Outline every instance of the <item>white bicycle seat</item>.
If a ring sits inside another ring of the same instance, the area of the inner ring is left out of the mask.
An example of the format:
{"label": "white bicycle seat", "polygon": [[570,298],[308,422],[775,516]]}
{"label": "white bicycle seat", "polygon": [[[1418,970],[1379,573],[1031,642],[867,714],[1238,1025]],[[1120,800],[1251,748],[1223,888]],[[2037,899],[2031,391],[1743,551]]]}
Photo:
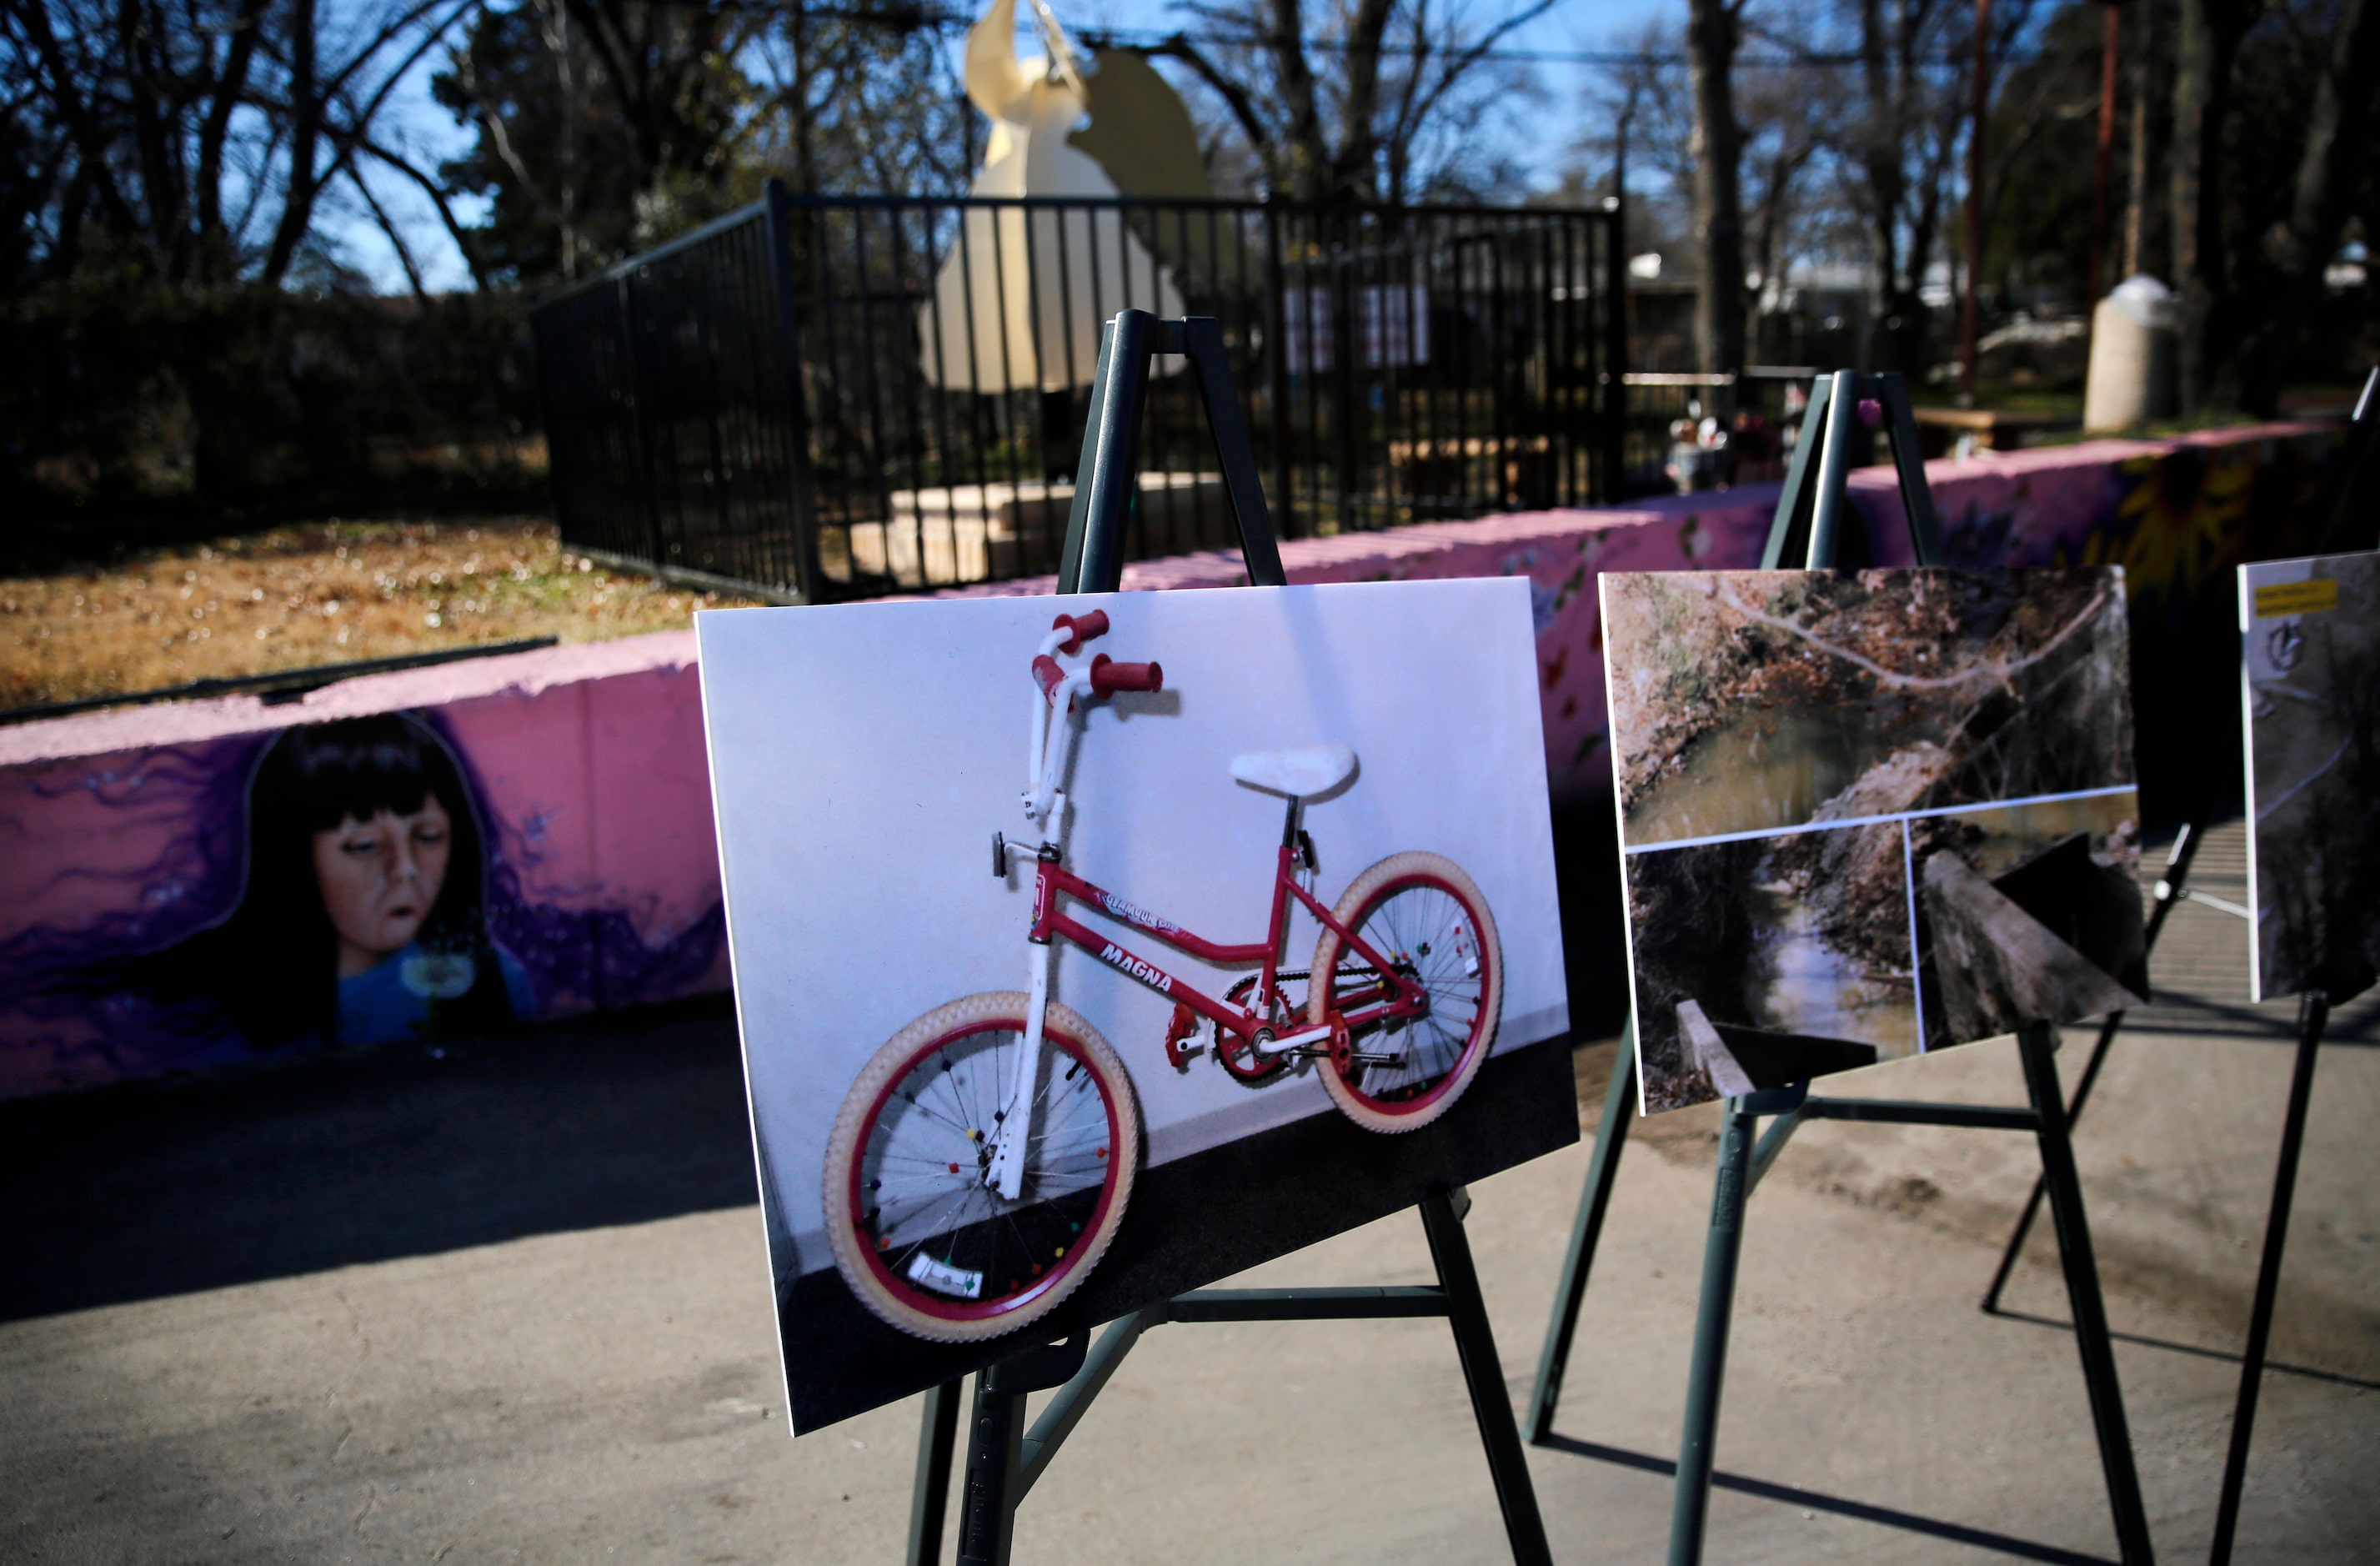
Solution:
{"label": "white bicycle seat", "polygon": [[1245,753],[1233,758],[1229,768],[1235,780],[1252,787],[1305,801],[1330,790],[1354,773],[1357,758],[1351,747],[1337,742],[1286,751]]}

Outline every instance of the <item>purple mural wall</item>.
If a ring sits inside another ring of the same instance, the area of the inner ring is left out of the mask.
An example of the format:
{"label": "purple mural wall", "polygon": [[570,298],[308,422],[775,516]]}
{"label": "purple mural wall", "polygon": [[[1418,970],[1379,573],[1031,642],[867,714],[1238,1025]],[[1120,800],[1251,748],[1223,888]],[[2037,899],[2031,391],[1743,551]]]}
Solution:
{"label": "purple mural wall", "polygon": [[[684,631],[352,680],[282,706],[239,698],[94,714],[0,730],[0,1097],[209,1066],[672,998],[725,986],[724,940],[692,633]],[[2336,436],[2315,426],[2275,425],[2154,442],[2107,442],[1929,465],[1952,559],[1970,564],[2118,563],[2127,567],[2137,663],[2159,671],[2139,692],[2144,793],[2168,770],[2153,752],[2190,744],[2195,776],[2223,776],[2222,745],[2237,746],[2229,679],[2232,564],[2293,552],[2296,508],[2312,493]],[[1778,489],[1772,484],[1605,510],[1534,513],[1286,544],[1283,560],[1295,582],[1524,574],[1533,585],[1548,761],[1558,802],[1591,806],[1609,785],[1597,574],[1755,566]],[[1866,470],[1852,480],[1875,563],[1905,564],[1908,552],[1889,470]],[[1242,580],[1236,555],[1226,551],[1135,564],[1123,575],[1130,591],[1232,585]],[[967,591],[1047,593],[1044,580]]]}
{"label": "purple mural wall", "polygon": [[723,934],[692,633],[681,632],[352,680],[284,706],[239,698],[97,714],[0,730],[0,1097],[167,1071],[670,998],[726,985]]}

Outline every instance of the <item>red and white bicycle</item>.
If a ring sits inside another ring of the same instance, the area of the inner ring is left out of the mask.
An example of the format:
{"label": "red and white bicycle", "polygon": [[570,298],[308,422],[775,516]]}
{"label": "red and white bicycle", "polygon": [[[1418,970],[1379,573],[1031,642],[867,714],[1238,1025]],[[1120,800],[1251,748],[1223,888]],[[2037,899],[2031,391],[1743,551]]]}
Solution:
{"label": "red and white bicycle", "polygon": [[[1490,1050],[1501,1009],[1501,954],[1491,913],[1473,880],[1450,860],[1427,852],[1396,853],[1362,873],[1330,908],[1311,890],[1318,857],[1300,820],[1305,803],[1348,780],[1357,759],[1344,744],[1235,757],[1233,778],[1288,799],[1263,941],[1213,943],[1070,872],[1063,863],[1074,712],[1117,692],[1161,690],[1160,666],[1079,658],[1084,643],[1108,631],[1105,612],[1059,617],[1031,666],[1035,683],[1025,814],[1040,838],[1032,850],[993,836],[993,873],[1005,879],[1012,854],[1035,864],[1029,991],[975,994],[917,1019],[877,1052],[851,1088],[829,1139],[823,1190],[828,1233],[839,1270],[860,1301],[886,1322],[922,1338],[959,1342],[997,1337],[1041,1316],[1079,1286],[1111,1245],[1131,1193],[1142,1139],[1135,1094],[1119,1056],[1085,1019],[1049,997],[1062,938],[1176,1001],[1164,1048],[1176,1070],[1186,1071],[1208,1023],[1212,1056],[1236,1081],[1261,1088],[1311,1060],[1335,1106],[1359,1124],[1381,1133],[1414,1130],[1440,1117],[1469,1086]],[[1072,899],[1212,965],[1258,967],[1218,999],[1077,922],[1061,908]],[[1322,925],[1310,971],[1280,966],[1293,899]]]}

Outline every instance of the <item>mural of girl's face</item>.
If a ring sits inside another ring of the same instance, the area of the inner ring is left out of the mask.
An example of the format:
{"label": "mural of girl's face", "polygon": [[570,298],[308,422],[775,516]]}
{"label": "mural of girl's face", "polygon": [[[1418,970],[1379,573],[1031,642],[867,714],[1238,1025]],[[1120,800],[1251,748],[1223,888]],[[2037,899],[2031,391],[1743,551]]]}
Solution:
{"label": "mural of girl's face", "polygon": [[313,859],[323,904],[338,937],[338,976],[344,979],[365,972],[412,943],[437,900],[447,873],[452,843],[451,818],[434,792],[424,796],[420,808],[406,815],[383,809],[367,822],[349,815],[337,826],[312,834]]}

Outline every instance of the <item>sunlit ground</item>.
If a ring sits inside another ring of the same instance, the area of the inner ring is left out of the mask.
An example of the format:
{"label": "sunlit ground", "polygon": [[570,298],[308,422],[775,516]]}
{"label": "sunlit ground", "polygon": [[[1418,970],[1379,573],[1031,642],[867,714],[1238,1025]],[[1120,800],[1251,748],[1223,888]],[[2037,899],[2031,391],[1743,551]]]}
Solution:
{"label": "sunlit ground", "polygon": [[43,577],[0,580],[0,709],[167,687],[206,678],[239,676],[541,636],[584,642],[688,626],[693,610],[757,601],[691,591],[603,568],[564,548],[552,521],[499,518],[469,523],[314,522],[149,556],[122,566]]}

